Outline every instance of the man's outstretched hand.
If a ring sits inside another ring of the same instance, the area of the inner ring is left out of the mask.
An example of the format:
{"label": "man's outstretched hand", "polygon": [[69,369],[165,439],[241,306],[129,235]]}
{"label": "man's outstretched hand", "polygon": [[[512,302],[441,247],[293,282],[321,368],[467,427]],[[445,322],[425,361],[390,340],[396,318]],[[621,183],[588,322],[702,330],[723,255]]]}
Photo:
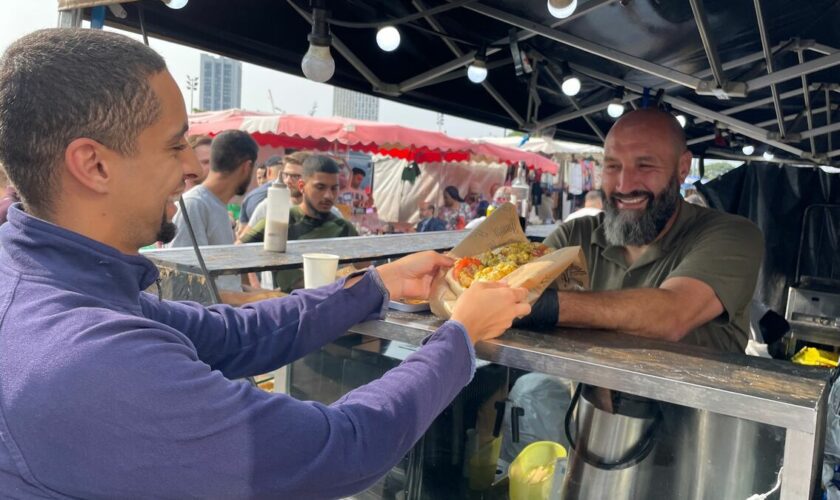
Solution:
{"label": "man's outstretched hand", "polygon": [[449,268],[454,264],[454,259],[432,251],[427,251],[410,255],[390,263],[379,266],[377,270],[390,295],[392,300],[398,300],[403,298],[422,299],[429,299],[431,282],[440,270]]}

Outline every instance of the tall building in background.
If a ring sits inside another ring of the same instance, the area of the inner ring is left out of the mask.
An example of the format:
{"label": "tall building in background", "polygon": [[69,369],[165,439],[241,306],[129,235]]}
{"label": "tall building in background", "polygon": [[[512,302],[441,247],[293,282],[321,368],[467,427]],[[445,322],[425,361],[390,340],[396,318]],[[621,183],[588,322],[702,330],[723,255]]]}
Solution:
{"label": "tall building in background", "polygon": [[213,111],[241,107],[241,92],[242,66],[241,62],[223,57],[216,57],[205,54],[201,54],[200,98],[199,103],[200,108],[205,111]]}
{"label": "tall building in background", "polygon": [[348,118],[374,121],[378,121],[379,113],[379,99],[376,97],[357,92],[336,87],[334,87],[333,104],[333,115]]}

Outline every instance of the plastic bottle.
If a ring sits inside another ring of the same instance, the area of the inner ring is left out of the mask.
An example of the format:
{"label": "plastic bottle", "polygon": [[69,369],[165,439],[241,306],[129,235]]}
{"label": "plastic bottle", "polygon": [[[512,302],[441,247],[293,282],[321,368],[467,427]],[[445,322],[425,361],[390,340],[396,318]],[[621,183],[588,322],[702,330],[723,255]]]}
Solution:
{"label": "plastic bottle", "polygon": [[289,217],[291,201],[289,190],[283,182],[274,181],[268,189],[267,199],[266,222],[264,237],[264,248],[267,251],[280,252],[285,252],[288,234]]}

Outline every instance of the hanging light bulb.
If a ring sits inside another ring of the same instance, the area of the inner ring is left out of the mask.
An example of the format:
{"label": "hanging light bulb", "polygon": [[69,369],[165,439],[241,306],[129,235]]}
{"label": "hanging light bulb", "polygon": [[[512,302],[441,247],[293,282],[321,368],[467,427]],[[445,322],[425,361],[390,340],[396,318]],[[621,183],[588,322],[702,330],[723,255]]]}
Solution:
{"label": "hanging light bulb", "polygon": [[620,101],[619,99],[615,99],[607,106],[607,112],[610,117],[615,118],[619,118],[624,113],[625,109],[624,105]]}
{"label": "hanging light bulb", "polygon": [[188,0],[162,0],[164,4],[168,7],[172,9],[180,9],[186,6],[188,2]]}
{"label": "hanging light bulb", "polygon": [[679,123],[682,128],[686,127],[688,121],[686,116],[682,114],[676,115],[676,119]]}
{"label": "hanging light bulb", "polygon": [[473,63],[468,66],[467,71],[468,79],[472,82],[478,84],[482,83],[486,78],[488,74],[488,70],[486,64],[486,47],[482,46],[477,52],[475,57]]}
{"label": "hanging light bulb", "polygon": [[608,104],[607,109],[607,114],[611,117],[616,119],[623,115],[625,111],[625,107],[622,101],[624,96],[625,87],[618,87],[615,92],[613,100]]}
{"label": "hanging light bulb", "polygon": [[764,160],[769,161],[773,160],[774,159],[774,155],[772,151],[768,149],[762,155]]}
{"label": "hanging light bulb", "polygon": [[548,11],[553,17],[562,19],[571,16],[577,8],[577,0],[548,0],[547,5]]}
{"label": "hanging light bulb", "polygon": [[568,75],[564,77],[561,87],[564,94],[571,97],[576,95],[580,92],[581,88],[581,82],[579,78],[572,75]]}
{"label": "hanging light bulb", "polygon": [[380,49],[386,52],[391,52],[395,50],[399,47],[401,39],[400,32],[393,26],[384,26],[377,31],[376,38],[376,42]]}
{"label": "hanging light bulb", "polygon": [[742,153],[747,156],[751,156],[755,151],[755,147],[751,144],[745,144],[742,148]]}
{"label": "hanging light bulb", "polygon": [[302,59],[301,68],[307,79],[318,82],[326,82],[333,76],[335,69],[335,62],[331,55],[330,50],[331,38],[326,20],[327,11],[323,7],[323,2],[317,2],[313,10],[313,20],[312,31],[308,37],[310,44],[307,52]]}

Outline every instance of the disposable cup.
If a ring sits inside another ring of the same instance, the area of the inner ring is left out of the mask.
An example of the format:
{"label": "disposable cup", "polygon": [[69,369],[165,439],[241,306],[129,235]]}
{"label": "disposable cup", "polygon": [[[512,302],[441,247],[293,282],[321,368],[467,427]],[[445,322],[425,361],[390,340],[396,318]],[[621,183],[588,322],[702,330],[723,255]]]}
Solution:
{"label": "disposable cup", "polygon": [[303,259],[304,279],[304,284],[305,288],[318,288],[329,284],[335,281],[339,257],[338,255],[318,253],[307,253],[302,255]]}

